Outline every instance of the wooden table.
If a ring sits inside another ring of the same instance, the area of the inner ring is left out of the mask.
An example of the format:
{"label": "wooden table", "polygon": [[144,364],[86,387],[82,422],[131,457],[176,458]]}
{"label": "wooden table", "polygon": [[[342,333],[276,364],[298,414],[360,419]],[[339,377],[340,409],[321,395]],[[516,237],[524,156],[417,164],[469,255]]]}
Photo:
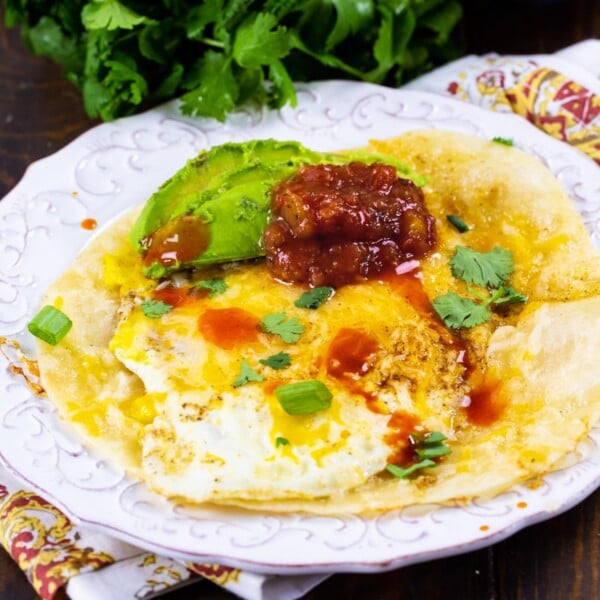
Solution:
{"label": "wooden table", "polygon": [[[310,600],[325,598],[430,599],[578,599],[600,598],[600,491],[596,493],[578,506],[550,521],[530,527],[493,546],[466,554],[412,566],[383,574],[369,575],[335,575],[306,597]],[[17,31],[0,27],[0,198],[17,183],[29,163],[56,151],[94,124],[84,115],[78,92],[60,77],[58,68],[43,59],[33,57],[24,49]],[[588,37],[600,37],[600,4],[595,0],[568,0],[543,4],[541,0],[516,0],[466,0],[467,13],[457,37],[464,51],[470,53],[521,53],[550,52]],[[25,578],[6,553],[0,547],[0,600],[25,600],[36,597]],[[211,583],[202,583],[173,593],[168,597],[179,600],[197,598],[222,599],[232,597]]]}

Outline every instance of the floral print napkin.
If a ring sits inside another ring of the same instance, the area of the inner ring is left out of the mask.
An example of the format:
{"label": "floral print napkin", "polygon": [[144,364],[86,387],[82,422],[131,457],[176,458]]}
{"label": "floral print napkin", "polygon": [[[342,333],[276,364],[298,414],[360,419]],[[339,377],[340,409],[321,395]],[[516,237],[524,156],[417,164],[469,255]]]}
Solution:
{"label": "floral print napkin", "polygon": [[[211,564],[187,564],[148,552],[101,533],[79,527],[45,499],[27,489],[0,465],[0,542],[25,573],[37,593],[45,600],[52,600],[63,587],[73,600],[123,600],[148,598],[207,578],[242,598],[261,600],[289,600],[302,596],[328,576],[326,575],[290,576],[265,576],[234,568]],[[553,55],[523,56],[468,56],[430,73],[405,87],[451,96],[498,112],[512,112],[523,117],[553,137],[573,145],[600,165],[600,40],[588,40]]]}
{"label": "floral print napkin", "polygon": [[508,113],[512,112],[524,118],[552,137],[568,143],[586,154],[600,165],[600,40],[587,40],[552,55],[522,56],[469,56],[449,64],[428,74],[409,84],[405,88],[447,95],[495,111]]}

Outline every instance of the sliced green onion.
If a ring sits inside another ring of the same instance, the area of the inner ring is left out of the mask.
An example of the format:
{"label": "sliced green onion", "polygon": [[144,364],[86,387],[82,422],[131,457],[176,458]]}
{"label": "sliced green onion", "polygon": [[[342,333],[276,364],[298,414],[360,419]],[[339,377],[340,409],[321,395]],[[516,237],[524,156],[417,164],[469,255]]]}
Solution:
{"label": "sliced green onion", "polygon": [[493,142],[504,145],[509,146],[513,146],[514,144],[513,140],[510,138],[506,138],[498,136],[497,136],[492,139]]}
{"label": "sliced green onion", "polygon": [[299,415],[308,414],[329,408],[331,404],[332,394],[322,382],[315,380],[309,380],[287,384],[279,387],[274,390],[275,395],[283,409],[287,413],[291,415]]}
{"label": "sliced green onion", "polygon": [[289,445],[291,443],[284,437],[278,436],[275,441],[275,443],[276,447],[285,446]]}
{"label": "sliced green onion", "polygon": [[469,226],[457,215],[450,214],[446,216],[446,217],[449,222],[454,226],[456,230],[462,233],[469,231]]}
{"label": "sliced green onion", "polygon": [[386,466],[386,469],[393,475],[398,478],[406,478],[411,475],[418,470],[429,467],[437,466],[433,460],[425,459],[421,461],[410,466],[406,468],[402,468],[396,465],[390,464]]}
{"label": "sliced green onion", "polygon": [[433,431],[423,436],[422,440],[420,440],[420,443],[426,446],[430,445],[439,444],[448,438],[442,433],[438,431]]}
{"label": "sliced green onion", "polygon": [[425,447],[416,450],[416,454],[422,459],[435,458],[447,455],[451,453],[451,449],[449,447],[442,444],[433,444],[430,446],[425,445]]}
{"label": "sliced green onion", "polygon": [[72,322],[67,315],[52,305],[45,305],[37,314],[27,326],[29,331],[36,337],[52,345],[58,344],[65,336],[72,327]]}

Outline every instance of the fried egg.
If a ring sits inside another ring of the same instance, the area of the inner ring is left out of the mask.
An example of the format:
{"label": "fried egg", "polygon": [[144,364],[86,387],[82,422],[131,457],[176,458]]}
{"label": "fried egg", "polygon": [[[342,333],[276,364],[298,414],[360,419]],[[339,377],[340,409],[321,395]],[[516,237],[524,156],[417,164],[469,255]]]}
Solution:
{"label": "fried egg", "polygon": [[[157,416],[146,430],[142,444],[142,471],[162,493],[200,500],[231,497],[251,499],[328,496],[359,486],[378,473],[409,445],[408,437],[412,432],[439,430],[451,435],[454,410],[463,398],[460,374],[464,368],[457,360],[459,351],[450,349],[432,315],[420,312],[404,289],[396,289],[387,280],[343,287],[317,310],[298,308],[294,304],[304,289],[275,282],[263,264],[230,266],[219,273],[228,289],[215,297],[190,292],[189,283],[179,281],[180,288],[168,286],[154,293],[184,299],[169,312],[156,319],[146,317],[140,305],[146,296],[127,295],[121,310],[123,314],[109,348],[121,362],[140,378],[156,405]],[[309,379],[323,381],[334,396],[330,408],[305,415],[287,415],[273,392],[280,385]],[[260,319],[271,313],[284,313],[287,319],[297,319],[304,329],[296,343],[286,343],[280,336],[260,330]],[[263,379],[234,388],[243,360]],[[290,355],[291,365],[278,371],[259,362],[282,351]],[[397,278],[418,291],[422,287],[416,271]]]}

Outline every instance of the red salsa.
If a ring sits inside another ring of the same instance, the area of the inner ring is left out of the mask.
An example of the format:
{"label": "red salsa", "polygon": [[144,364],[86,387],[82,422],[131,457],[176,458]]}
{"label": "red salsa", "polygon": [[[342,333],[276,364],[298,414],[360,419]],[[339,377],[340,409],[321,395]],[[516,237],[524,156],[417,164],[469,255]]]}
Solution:
{"label": "red salsa", "polygon": [[328,165],[304,166],[292,177],[276,186],[273,191],[272,215],[263,237],[268,266],[275,278],[288,282],[307,283],[314,286],[329,285],[336,287],[389,270],[410,259],[422,257],[432,249],[436,240],[434,219],[425,208],[422,190],[409,180],[398,178],[395,167],[378,163],[370,165],[355,162],[345,165]]}

